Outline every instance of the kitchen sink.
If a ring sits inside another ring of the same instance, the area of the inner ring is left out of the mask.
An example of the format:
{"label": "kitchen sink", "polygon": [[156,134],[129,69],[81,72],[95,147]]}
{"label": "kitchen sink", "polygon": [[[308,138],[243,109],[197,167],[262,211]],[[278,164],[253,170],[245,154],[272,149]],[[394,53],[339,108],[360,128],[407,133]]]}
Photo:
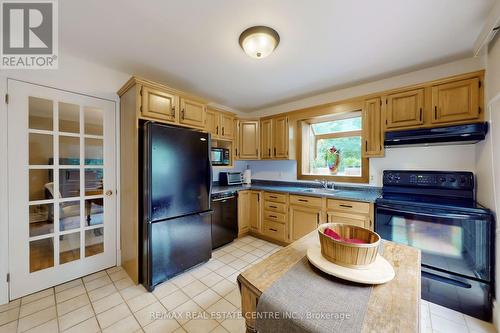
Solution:
{"label": "kitchen sink", "polygon": [[341,191],[339,190],[333,189],[315,188],[307,188],[305,189],[301,189],[300,192],[310,193],[323,194],[335,194]]}

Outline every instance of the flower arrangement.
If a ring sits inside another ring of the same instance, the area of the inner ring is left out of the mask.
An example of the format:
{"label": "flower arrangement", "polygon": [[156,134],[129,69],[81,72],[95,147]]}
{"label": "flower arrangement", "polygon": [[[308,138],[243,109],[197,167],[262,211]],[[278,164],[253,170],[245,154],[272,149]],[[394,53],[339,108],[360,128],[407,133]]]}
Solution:
{"label": "flower arrangement", "polygon": [[326,155],[326,161],[331,173],[336,173],[340,164],[341,157],[340,154],[341,151],[334,146],[331,147],[331,148],[327,150]]}

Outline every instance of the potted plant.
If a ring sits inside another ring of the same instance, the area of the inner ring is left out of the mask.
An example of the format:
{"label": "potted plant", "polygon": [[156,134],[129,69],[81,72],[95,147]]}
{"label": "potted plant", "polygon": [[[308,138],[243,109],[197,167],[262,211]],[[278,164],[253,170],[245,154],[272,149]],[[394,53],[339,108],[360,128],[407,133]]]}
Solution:
{"label": "potted plant", "polygon": [[334,146],[331,147],[331,148],[327,150],[326,155],[326,162],[330,172],[334,174],[337,173],[340,163],[341,158],[340,153],[340,149],[338,149]]}

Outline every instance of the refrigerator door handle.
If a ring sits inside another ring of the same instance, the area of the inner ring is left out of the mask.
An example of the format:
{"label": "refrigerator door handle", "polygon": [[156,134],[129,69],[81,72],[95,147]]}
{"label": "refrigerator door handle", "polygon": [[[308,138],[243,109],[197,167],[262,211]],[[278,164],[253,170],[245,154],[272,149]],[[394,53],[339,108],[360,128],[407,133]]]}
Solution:
{"label": "refrigerator door handle", "polygon": [[209,210],[204,212],[198,213],[199,216],[204,216],[213,214],[214,211],[213,210]]}

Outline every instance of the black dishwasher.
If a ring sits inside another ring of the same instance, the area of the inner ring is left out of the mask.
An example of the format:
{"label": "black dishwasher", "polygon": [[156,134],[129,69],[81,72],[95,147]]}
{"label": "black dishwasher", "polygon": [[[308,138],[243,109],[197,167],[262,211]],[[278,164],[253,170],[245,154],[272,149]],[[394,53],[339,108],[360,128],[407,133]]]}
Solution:
{"label": "black dishwasher", "polygon": [[237,191],[230,191],[227,192],[212,194],[212,206],[213,211],[212,218],[212,248],[214,249],[231,242],[237,237],[238,230],[237,207]]}

